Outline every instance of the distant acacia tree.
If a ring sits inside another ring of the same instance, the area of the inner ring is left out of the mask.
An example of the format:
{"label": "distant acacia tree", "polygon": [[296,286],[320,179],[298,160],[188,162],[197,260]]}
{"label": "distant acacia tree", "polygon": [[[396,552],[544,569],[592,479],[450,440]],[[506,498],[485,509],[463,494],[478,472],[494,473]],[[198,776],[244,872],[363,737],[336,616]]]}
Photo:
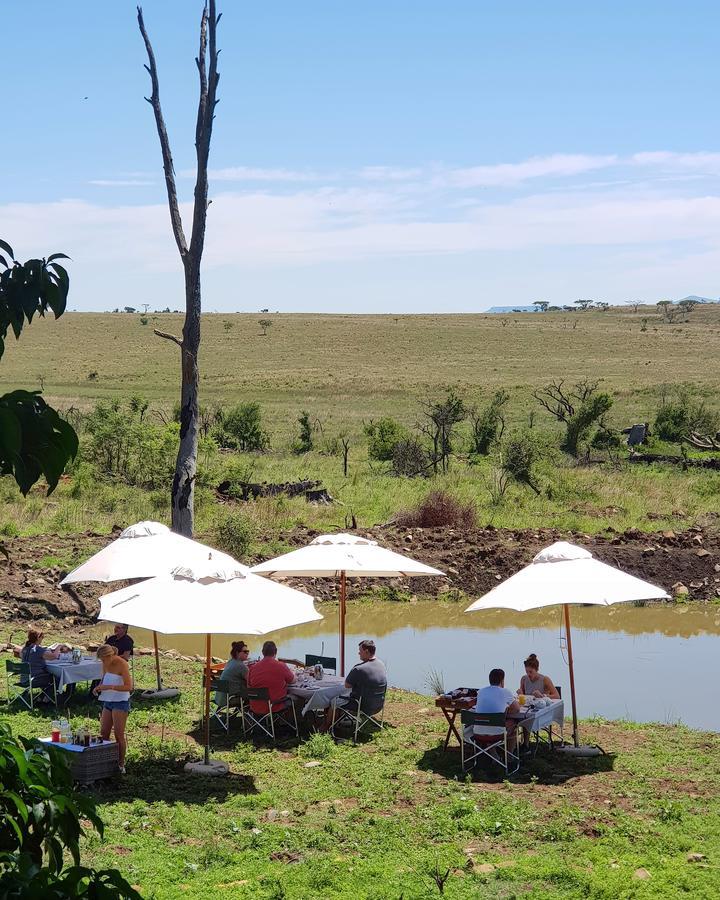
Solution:
{"label": "distant acacia tree", "polygon": [[534,301],[533,304],[539,312],[546,312],[550,306],[550,303],[547,301]]}
{"label": "distant acacia tree", "polygon": [[262,335],[265,336],[268,334],[268,330],[273,324],[272,320],[268,319],[262,319],[258,321],[258,323],[262,330]]}
{"label": "distant acacia tree", "polygon": [[579,299],[574,301],[575,305],[579,307],[583,311],[588,310],[593,304],[593,300],[583,299]]}
{"label": "distant acacia tree", "polygon": [[220,17],[216,12],[216,0],[208,0],[203,7],[200,24],[199,50],[196,59],[200,86],[195,133],[195,144],[197,161],[191,236],[188,244],[179,208],[172,154],[160,100],[159,81],[154,52],[145,25],[141,7],[137,9],[138,26],[143,39],[148,59],[147,69],[151,82],[151,96],[145,98],[152,107],[161,149],[172,230],[184,270],[185,290],[185,315],[182,338],[156,330],[157,335],[173,342],[181,349],[181,402],[180,441],[171,493],[173,531],[192,537],[194,525],[194,489],[196,476],[199,430],[198,401],[199,379],[198,362],[201,316],[201,283],[200,272],[204,246],[208,203],[208,164],[218,85],[216,30]]}

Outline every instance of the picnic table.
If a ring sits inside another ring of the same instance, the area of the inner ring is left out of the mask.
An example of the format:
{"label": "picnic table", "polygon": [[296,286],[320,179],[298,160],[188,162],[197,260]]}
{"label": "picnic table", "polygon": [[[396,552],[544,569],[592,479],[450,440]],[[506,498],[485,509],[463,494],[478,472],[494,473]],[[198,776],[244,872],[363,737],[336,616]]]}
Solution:
{"label": "picnic table", "polygon": [[68,685],[87,681],[100,680],[103,675],[102,663],[96,657],[82,658],[78,663],[62,660],[46,661],[47,670],[57,679],[58,691],[62,690]]}
{"label": "picnic table", "polygon": [[[522,706],[517,714],[511,717],[517,722],[517,727],[526,730],[531,733],[535,734],[558,725],[562,734],[564,720],[564,704],[562,699],[554,700],[549,703],[537,708],[532,705],[533,698],[527,697],[526,706]],[[442,749],[447,750],[451,739],[454,735],[459,747],[462,742],[462,738],[455,723],[457,716],[464,710],[474,709],[477,699],[477,689],[471,688],[459,688],[436,698],[435,704],[443,713],[448,723],[448,728]]]}
{"label": "picnic table", "polygon": [[322,679],[316,680],[312,674],[302,671],[296,675],[296,682],[288,686],[288,694],[295,696],[306,701],[302,711],[303,715],[310,711],[324,709],[330,706],[333,699],[343,694],[349,695],[350,691],[345,688],[345,678],[337,675],[324,674]]}

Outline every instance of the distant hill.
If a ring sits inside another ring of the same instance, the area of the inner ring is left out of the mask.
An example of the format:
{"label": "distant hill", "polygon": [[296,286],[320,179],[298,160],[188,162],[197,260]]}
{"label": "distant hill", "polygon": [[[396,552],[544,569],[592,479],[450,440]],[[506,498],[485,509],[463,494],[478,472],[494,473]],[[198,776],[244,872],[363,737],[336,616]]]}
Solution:
{"label": "distant hill", "polygon": [[693,301],[700,304],[709,303],[715,303],[718,301],[716,299],[704,297],[696,295],[689,295],[685,297],[672,302],[678,304],[684,301]]}
{"label": "distant hill", "polygon": [[519,306],[494,306],[485,311],[488,313],[497,314],[507,314],[515,312],[538,312],[537,308],[533,305]]}

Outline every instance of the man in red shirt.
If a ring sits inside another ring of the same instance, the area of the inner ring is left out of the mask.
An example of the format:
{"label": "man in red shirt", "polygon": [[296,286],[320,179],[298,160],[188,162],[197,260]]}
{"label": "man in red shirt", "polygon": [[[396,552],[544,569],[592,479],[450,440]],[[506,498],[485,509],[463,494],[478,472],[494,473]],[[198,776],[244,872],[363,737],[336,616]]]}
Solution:
{"label": "man in red shirt", "polygon": [[[249,688],[267,688],[274,713],[286,707],[290,701],[281,703],[277,702],[287,698],[287,686],[295,681],[295,676],[287,665],[276,658],[278,650],[276,644],[272,641],[266,641],[262,648],[262,659],[250,666],[247,680]],[[251,711],[258,714],[264,714],[268,712],[267,705],[264,701],[251,701]]]}

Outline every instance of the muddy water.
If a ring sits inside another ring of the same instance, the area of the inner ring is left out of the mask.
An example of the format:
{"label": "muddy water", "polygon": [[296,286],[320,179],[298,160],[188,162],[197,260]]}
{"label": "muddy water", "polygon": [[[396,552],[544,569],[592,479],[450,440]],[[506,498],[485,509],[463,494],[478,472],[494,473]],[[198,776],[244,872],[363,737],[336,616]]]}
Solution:
{"label": "muddy water", "polygon": [[[639,721],[682,722],[696,728],[720,730],[720,707],[715,699],[717,691],[717,664],[720,648],[720,606],[653,606],[642,608],[619,605],[572,609],[573,645],[579,714],[584,717],[594,715]],[[488,670],[496,665],[507,670],[506,686],[518,688],[523,659],[531,651],[539,655],[542,671],[552,677],[569,699],[569,686],[560,626],[559,607],[522,614],[496,610],[466,614],[460,606],[423,602],[414,605],[393,603],[351,606],[348,611],[347,660],[354,661],[359,638],[374,637],[379,655],[387,664],[390,684],[424,693],[431,693],[428,681],[432,669],[442,674],[445,688],[484,685]],[[271,634],[281,648],[281,655],[302,658],[306,652],[337,656],[337,607],[319,604],[324,620]],[[159,635],[161,646],[185,653],[204,653],[204,637]],[[213,638],[213,653],[227,657],[230,638],[219,634]],[[141,645],[152,646],[152,634],[134,629],[135,640]],[[259,651],[263,638],[244,636],[254,652]]]}

